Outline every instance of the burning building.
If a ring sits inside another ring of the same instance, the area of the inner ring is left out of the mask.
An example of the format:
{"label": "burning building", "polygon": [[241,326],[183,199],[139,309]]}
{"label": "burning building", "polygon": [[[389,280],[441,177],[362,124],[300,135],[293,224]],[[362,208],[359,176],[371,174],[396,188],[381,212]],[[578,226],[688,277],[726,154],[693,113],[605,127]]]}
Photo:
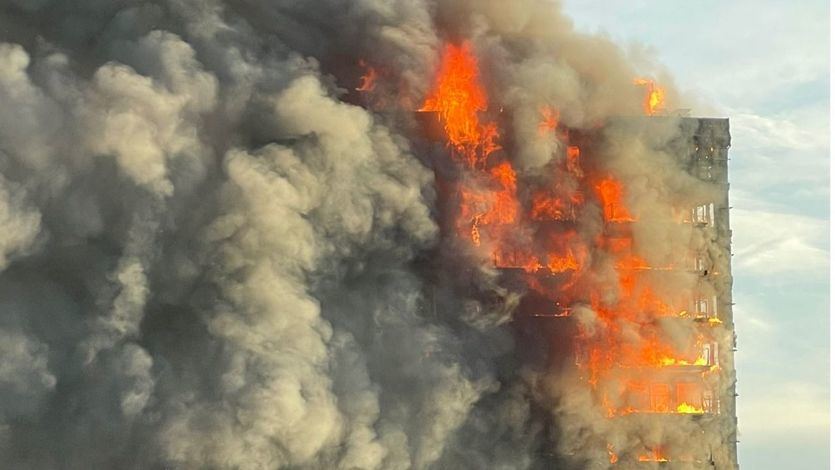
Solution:
{"label": "burning building", "polygon": [[669,465],[675,468],[735,468],[734,372],[727,188],[728,121],[678,116],[674,110],[688,106],[662,67],[640,49],[623,49],[604,36],[577,31],[556,0],[121,0],[11,0],[0,6],[0,351],[0,450],[5,468],[338,469],[575,469]]}
{"label": "burning building", "polygon": [[511,118],[500,111],[492,121],[482,118],[488,110],[487,98],[478,76],[477,60],[467,45],[446,47],[435,87],[418,114],[427,134],[444,144],[435,166],[440,211],[448,242],[485,261],[496,275],[482,302],[510,305],[519,353],[536,372],[543,414],[553,413],[556,423],[548,423],[559,450],[543,449],[546,460],[557,466],[594,466],[587,450],[595,445],[609,465],[626,468],[668,462],[676,468],[737,468],[733,318],[731,309],[730,242],[727,163],[730,140],[728,120],[670,115],[662,111],[663,90],[647,79],[634,82],[647,89],[642,116],[616,116],[587,129],[573,129],[559,122],[560,111],[543,105],[536,128],[539,138],[553,137],[558,142],[552,159],[538,171],[524,171],[513,161],[513,145],[502,140],[502,129]]}

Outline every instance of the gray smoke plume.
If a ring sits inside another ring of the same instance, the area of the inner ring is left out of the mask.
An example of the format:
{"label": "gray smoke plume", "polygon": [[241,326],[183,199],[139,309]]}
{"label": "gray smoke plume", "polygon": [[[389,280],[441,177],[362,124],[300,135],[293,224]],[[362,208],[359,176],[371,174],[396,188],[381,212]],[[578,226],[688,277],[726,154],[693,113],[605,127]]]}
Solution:
{"label": "gray smoke plume", "polygon": [[[0,461],[5,469],[165,468],[278,469],[542,468],[561,452],[601,469],[607,442],[629,450],[652,423],[621,430],[597,414],[587,394],[523,364],[508,319],[517,298],[498,287],[496,274],[471,253],[441,244],[431,152],[422,147],[412,115],[428,92],[444,41],[471,40],[480,58],[493,106],[506,108],[513,117],[504,133],[515,142],[514,164],[532,174],[542,170],[562,144],[535,135],[541,105],[554,106],[567,126],[589,129],[610,117],[632,112],[642,99],[633,59],[605,38],[577,34],[554,1],[399,0],[231,1],[213,0],[13,0],[0,7],[0,375]],[[634,189],[631,204],[649,218],[669,196],[703,194],[697,182],[683,179],[664,154],[648,160],[643,141],[613,136],[612,165]],[[645,256],[665,260],[687,234],[670,224],[636,232],[636,244],[658,248]],[[372,104],[353,90],[359,83],[361,59],[381,73]],[[504,295],[502,302],[487,303],[461,286]],[[469,267],[446,273],[433,269],[440,261]],[[578,317],[591,329],[595,313],[586,307]],[[691,279],[658,281],[673,291]]]}

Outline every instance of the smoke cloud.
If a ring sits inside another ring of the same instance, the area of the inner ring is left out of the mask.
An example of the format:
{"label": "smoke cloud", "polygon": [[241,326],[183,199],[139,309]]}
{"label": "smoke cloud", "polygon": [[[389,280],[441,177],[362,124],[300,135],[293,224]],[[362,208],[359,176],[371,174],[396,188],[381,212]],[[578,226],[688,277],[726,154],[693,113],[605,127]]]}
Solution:
{"label": "smoke cloud", "polygon": [[[578,34],[556,1],[399,0],[227,1],[217,0],[15,0],[0,8],[0,354],[0,454],[8,468],[428,469],[457,468],[607,468],[607,444],[629,454],[663,441],[684,447],[692,439],[715,439],[695,422],[665,437],[650,418],[637,417],[626,425],[606,418],[572,376],[542,365],[545,345],[527,344],[511,320],[521,295],[503,284],[484,251],[445,236],[447,218],[435,172],[444,173],[448,152],[432,144],[414,114],[431,88],[444,43],[469,41],[479,59],[492,110],[502,109],[504,150],[522,176],[545,178],[565,143],[537,132],[543,106],[558,110],[563,125],[588,130],[640,108],[644,92],[631,81],[650,60],[624,51],[604,37]],[[686,173],[666,149],[683,144],[681,126],[675,118],[662,128],[611,127],[601,145],[604,166],[628,186],[627,203],[637,218],[660,221],[635,227],[634,242],[640,255],[652,263],[667,263],[685,246],[706,252],[714,265],[726,262],[714,239],[698,236],[661,214],[671,203],[693,207],[716,196],[715,191]],[[578,237],[588,245],[601,232],[600,207],[579,215]],[[698,283],[691,275],[662,275],[652,285],[671,296]],[[576,324],[591,334],[606,328],[590,305],[574,305]],[[603,260],[589,275],[600,285],[617,285],[613,260]],[[380,76],[371,93],[358,92],[364,62]],[[669,325],[660,329],[684,346],[696,332]],[[548,177],[568,193],[578,188],[577,178],[563,174]],[[668,107],[678,107],[678,95],[668,88]],[[642,333],[623,329],[624,342]]]}

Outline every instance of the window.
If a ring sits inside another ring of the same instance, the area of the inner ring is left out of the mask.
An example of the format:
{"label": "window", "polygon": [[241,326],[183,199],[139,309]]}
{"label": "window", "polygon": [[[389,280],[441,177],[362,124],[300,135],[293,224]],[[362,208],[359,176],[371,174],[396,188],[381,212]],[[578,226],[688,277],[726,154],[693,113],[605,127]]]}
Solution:
{"label": "window", "polygon": [[670,402],[670,388],[668,384],[658,383],[650,385],[650,404],[653,411],[662,413],[671,411]]}
{"label": "window", "polygon": [[694,302],[694,313],[696,318],[711,318],[716,316],[716,306],[717,308],[716,296],[712,296],[709,298],[697,298]]}
{"label": "window", "polygon": [[693,224],[713,226],[714,224],[714,204],[712,203],[697,206],[692,209],[692,216],[691,220]]}
{"label": "window", "polygon": [[697,273],[705,275],[709,272],[708,271],[707,262],[705,258],[705,255],[701,253],[697,253],[694,258],[694,268]]}
{"label": "window", "polygon": [[706,299],[698,299],[695,303],[695,310],[696,316],[700,317],[704,317],[708,316],[708,303]]}
{"label": "window", "polygon": [[710,181],[714,179],[713,165],[708,165],[702,167],[701,175],[702,179]]}
{"label": "window", "polygon": [[685,404],[698,408],[704,409],[702,406],[702,398],[701,387],[699,384],[691,382],[676,383],[676,405]]}
{"label": "window", "polygon": [[718,347],[718,343],[714,342],[704,343],[702,346],[701,358],[705,365],[711,366],[716,364],[718,362],[717,357]]}
{"label": "window", "polygon": [[719,409],[719,401],[714,395],[712,390],[704,390],[702,396],[702,408],[708,413],[713,413],[718,414],[720,410]]}

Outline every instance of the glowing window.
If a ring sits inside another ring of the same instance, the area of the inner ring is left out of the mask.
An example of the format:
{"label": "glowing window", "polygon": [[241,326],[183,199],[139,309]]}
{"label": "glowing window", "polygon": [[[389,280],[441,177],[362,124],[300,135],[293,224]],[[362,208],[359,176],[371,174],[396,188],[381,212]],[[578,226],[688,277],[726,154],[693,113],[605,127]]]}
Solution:
{"label": "glowing window", "polygon": [[650,386],[650,403],[651,407],[654,412],[669,412],[671,409],[670,403],[671,393],[669,384],[657,383]]}

